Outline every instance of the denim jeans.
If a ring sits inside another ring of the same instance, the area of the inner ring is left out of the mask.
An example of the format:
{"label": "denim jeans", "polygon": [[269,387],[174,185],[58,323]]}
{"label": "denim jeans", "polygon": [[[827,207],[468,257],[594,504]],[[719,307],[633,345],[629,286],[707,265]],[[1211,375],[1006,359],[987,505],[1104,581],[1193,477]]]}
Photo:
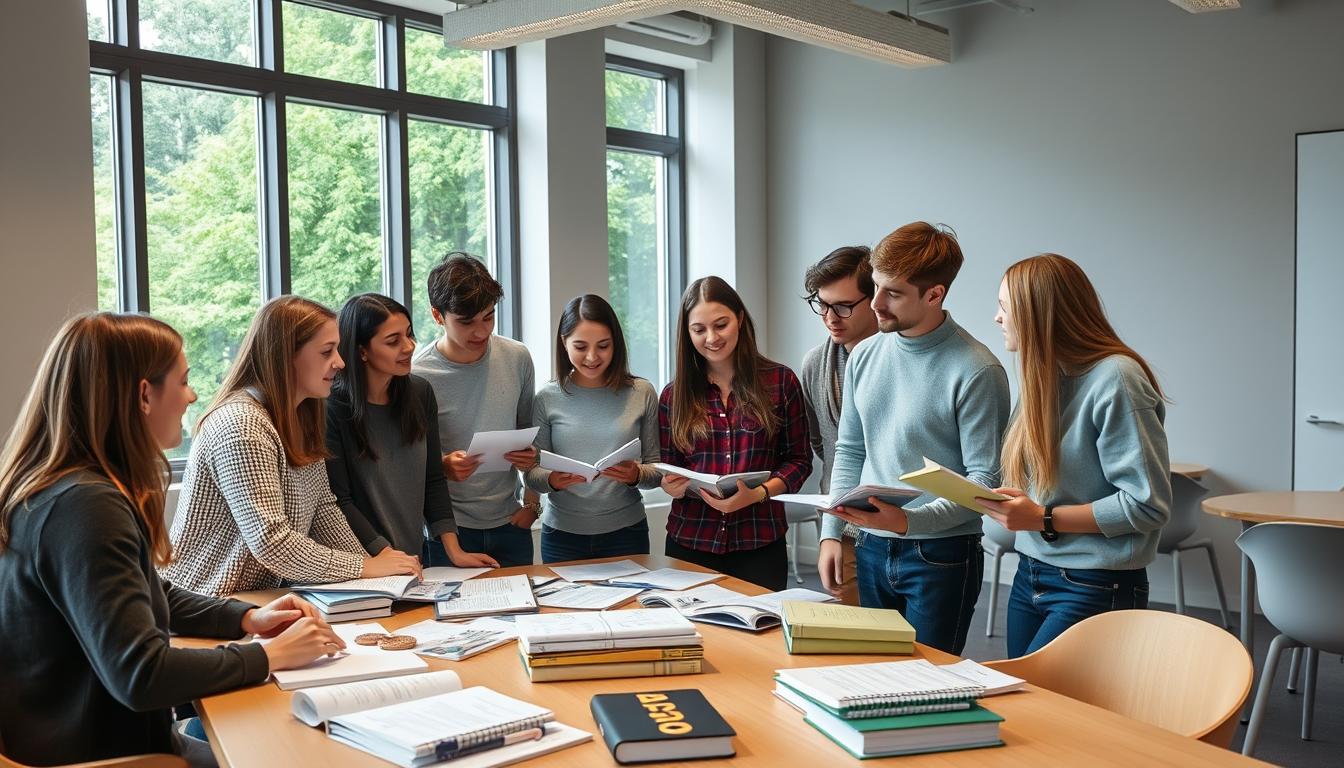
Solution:
{"label": "denim jeans", "polygon": [[574,534],[543,524],[541,534],[541,555],[543,563],[644,554],[650,553],[649,528],[647,520],[641,520],[630,526],[600,534]]}
{"label": "denim jeans", "polygon": [[[485,553],[496,559],[501,567],[508,567],[532,565],[534,556],[531,530],[520,528],[509,523],[489,529],[475,529],[459,527],[457,531],[459,544],[464,551]],[[452,565],[439,540],[426,541],[424,563],[431,566]]]}
{"label": "denim jeans", "polygon": [[917,642],[959,655],[965,644],[983,576],[983,559],[980,534],[924,539],[891,538],[860,532],[856,548],[859,597],[862,607],[897,609],[915,629]]}
{"label": "denim jeans", "polygon": [[1149,584],[1145,569],[1123,570],[1060,568],[1020,554],[1019,567],[1014,579],[1007,611],[1007,652],[1009,657],[1018,657],[1038,650],[1071,626],[1089,617],[1112,610],[1148,608]]}

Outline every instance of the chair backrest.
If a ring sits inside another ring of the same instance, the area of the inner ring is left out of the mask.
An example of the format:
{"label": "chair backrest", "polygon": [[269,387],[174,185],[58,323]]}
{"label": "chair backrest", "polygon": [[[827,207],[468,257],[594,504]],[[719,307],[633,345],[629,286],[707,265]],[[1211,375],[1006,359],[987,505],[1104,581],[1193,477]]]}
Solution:
{"label": "chair backrest", "polygon": [[1344,546],[1344,527],[1312,524],[1278,522],[1255,525],[1240,535],[1236,543],[1254,563],[1259,600],[1266,618],[1281,632],[1309,646],[1328,653],[1344,653]]}
{"label": "chair backrest", "polygon": [[1226,748],[1231,743],[1240,710],[1250,690],[1253,673],[1252,659],[1233,635],[1210,623],[1178,614],[1152,610],[1122,610],[1099,614],[1074,625],[1040,650],[1021,658],[987,663],[992,667],[1022,678],[1037,686],[1188,736]]}
{"label": "chair backrest", "polygon": [[1181,474],[1171,473],[1172,505],[1169,522],[1162,529],[1158,545],[1158,552],[1169,553],[1180,543],[1191,536],[1198,526],[1201,517],[1200,502],[1209,492],[1203,485]]}
{"label": "chair backrest", "polygon": [[[63,768],[188,768],[187,762],[182,758],[176,755],[164,754],[148,754],[108,759],[63,766]],[[0,754],[0,768],[27,768],[27,766],[9,759]]]}
{"label": "chair backrest", "polygon": [[992,544],[1004,552],[1009,553],[1015,552],[1015,543],[1016,533],[1008,530],[985,514],[982,518],[982,529],[985,536]]}

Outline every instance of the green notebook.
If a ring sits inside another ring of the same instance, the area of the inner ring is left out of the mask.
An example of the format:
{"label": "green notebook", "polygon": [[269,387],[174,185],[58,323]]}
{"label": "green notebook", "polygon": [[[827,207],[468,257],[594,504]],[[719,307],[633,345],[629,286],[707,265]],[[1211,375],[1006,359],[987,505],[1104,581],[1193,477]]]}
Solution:
{"label": "green notebook", "polygon": [[836,604],[785,600],[781,616],[786,632],[794,638],[820,638],[838,640],[890,641],[908,643],[915,642],[915,630],[897,610],[869,608]]}
{"label": "green notebook", "polygon": [[786,630],[784,634],[787,649],[790,654],[884,654],[911,655],[914,651],[914,644],[910,642],[865,640],[842,640],[823,638],[796,638]]}

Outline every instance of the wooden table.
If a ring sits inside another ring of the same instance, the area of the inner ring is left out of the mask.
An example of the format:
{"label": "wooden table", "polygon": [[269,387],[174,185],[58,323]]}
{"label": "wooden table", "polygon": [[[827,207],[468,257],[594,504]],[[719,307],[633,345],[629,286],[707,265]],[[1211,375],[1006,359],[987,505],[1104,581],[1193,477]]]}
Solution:
{"label": "wooden table", "polygon": [[1200,481],[1209,470],[1208,466],[1192,463],[1174,461],[1170,463],[1170,470],[1172,473],[1182,475],[1194,481]]}
{"label": "wooden table", "polygon": [[[1270,522],[1292,522],[1344,526],[1344,492],[1332,491],[1277,491],[1246,493],[1213,497],[1202,501],[1202,508],[1207,514],[1239,520],[1244,530],[1257,523]],[[1244,551],[1241,555],[1240,639],[1249,652],[1253,653],[1254,634],[1255,578],[1253,566]]]}
{"label": "wooden table", "polygon": [[[698,687],[736,730],[737,756],[730,761],[679,763],[690,768],[706,768],[710,765],[786,767],[848,765],[954,766],[983,764],[1024,766],[1128,765],[1264,765],[1258,761],[1041,689],[986,699],[985,706],[1007,718],[1001,729],[1005,747],[859,762],[806,723],[800,714],[771,694],[773,669],[893,659],[901,657],[788,655],[779,629],[757,634],[698,623],[705,642],[705,673],[698,675],[531,684],[511,643],[458,663],[426,658],[432,669],[455,669],[467,686],[479,684],[553,709],[559,721],[594,733],[594,741],[526,762],[529,767],[615,766],[590,716],[589,699],[597,693]],[[387,763],[327,738],[322,730],[305,726],[290,715],[290,695],[270,683],[201,700],[196,704],[221,766],[260,768],[267,766],[376,766],[386,768]],[[379,621],[389,630],[432,617],[432,609],[427,606],[403,611]],[[705,569],[658,555],[633,558],[651,568],[672,566],[692,570]],[[916,653],[939,664],[954,661],[955,657],[920,645]],[[716,582],[743,593],[759,594],[765,590],[731,578]],[[500,570],[499,574],[549,572],[544,566]],[[198,647],[213,645],[213,641],[181,638],[176,644]],[[279,593],[241,595],[256,601]]]}

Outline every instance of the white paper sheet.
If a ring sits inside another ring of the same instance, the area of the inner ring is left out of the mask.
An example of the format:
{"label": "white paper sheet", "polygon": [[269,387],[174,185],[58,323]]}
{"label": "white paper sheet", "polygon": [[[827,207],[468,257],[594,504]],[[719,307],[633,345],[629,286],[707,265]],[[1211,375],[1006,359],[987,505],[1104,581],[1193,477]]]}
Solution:
{"label": "white paper sheet", "polygon": [[537,427],[523,429],[479,432],[474,435],[466,452],[470,456],[478,456],[482,459],[476,473],[505,471],[511,467],[504,454],[530,447],[538,431]]}
{"label": "white paper sheet", "polygon": [[607,584],[613,586],[636,587],[668,591],[679,591],[724,578],[724,574],[683,570],[671,568],[663,568],[641,573],[609,579]]}
{"label": "white paper sheet", "polygon": [[384,679],[368,680],[338,685],[319,686],[297,691],[292,695],[291,712],[296,718],[310,726],[317,726],[330,718],[345,714],[458,690],[463,687],[460,677],[453,671],[444,670]]}
{"label": "white paper sheet", "polygon": [[545,586],[534,589],[539,605],[550,607],[587,610],[602,610],[619,605],[633,598],[644,590],[640,588],[635,588],[573,583],[561,580],[557,580]]}
{"label": "white paper sheet", "polygon": [[551,566],[551,570],[559,577],[569,582],[594,581],[604,581],[634,574],[647,572],[647,568],[629,559],[624,559],[619,561],[566,566]]}
{"label": "white paper sheet", "polygon": [[[282,691],[321,685],[328,685],[428,671],[428,665],[414,654],[407,651],[385,651],[375,646],[359,646],[354,640],[356,636],[366,633],[386,633],[384,627],[377,623],[334,624],[333,631],[346,642],[346,650],[337,658],[323,657],[301,668],[275,671],[271,674]],[[267,640],[257,640],[263,644]]]}
{"label": "white paper sheet", "polygon": [[400,629],[398,633],[414,636],[420,642],[415,649],[416,653],[427,657],[458,661],[511,642],[518,638],[515,624],[490,617],[483,617],[464,623],[450,623],[428,620]]}

